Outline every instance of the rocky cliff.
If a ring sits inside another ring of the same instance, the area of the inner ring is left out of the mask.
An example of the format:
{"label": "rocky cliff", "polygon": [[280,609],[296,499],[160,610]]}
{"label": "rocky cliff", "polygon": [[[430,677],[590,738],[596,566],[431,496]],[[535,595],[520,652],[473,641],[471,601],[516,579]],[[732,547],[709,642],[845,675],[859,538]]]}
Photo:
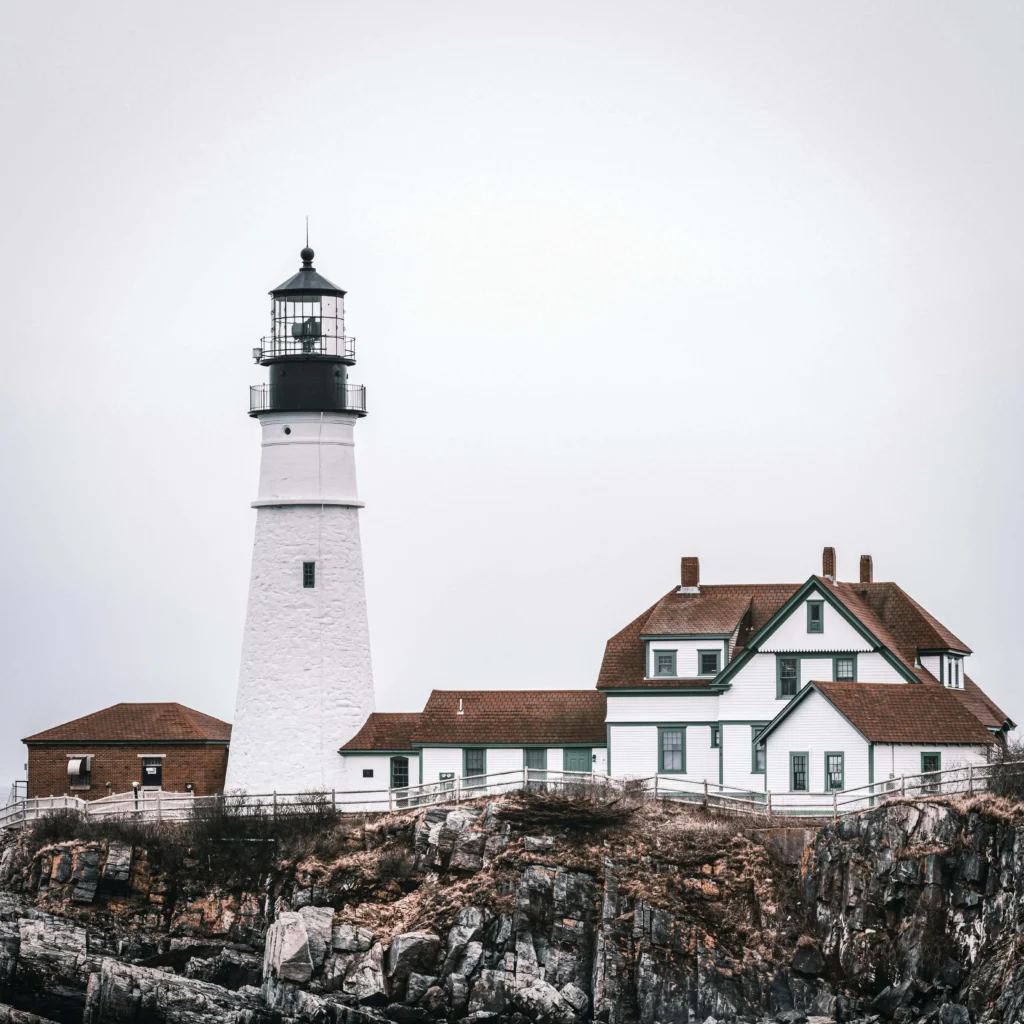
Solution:
{"label": "rocky cliff", "polygon": [[330,822],[313,841],[289,845],[270,838],[229,838],[185,849],[103,836],[43,842],[39,831],[8,834],[0,863],[0,1001],[0,1022],[45,1019],[106,1024],[314,1021],[368,1024],[465,1021],[649,1024],[656,1022],[823,1018],[1016,1022],[1024,1020],[1024,823],[997,805],[893,804],[812,831],[760,832],[671,805],[642,804],[616,815],[584,811],[539,795],[532,800],[413,811],[357,822]]}

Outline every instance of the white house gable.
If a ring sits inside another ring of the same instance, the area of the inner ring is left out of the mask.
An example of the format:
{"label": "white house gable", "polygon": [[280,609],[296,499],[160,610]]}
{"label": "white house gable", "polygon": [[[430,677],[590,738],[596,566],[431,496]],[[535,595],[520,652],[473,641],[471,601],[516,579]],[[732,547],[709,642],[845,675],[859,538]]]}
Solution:
{"label": "white house gable", "polygon": [[842,652],[871,651],[873,646],[829,601],[825,600],[819,590],[812,590],[805,599],[797,604],[758,648],[765,652]]}

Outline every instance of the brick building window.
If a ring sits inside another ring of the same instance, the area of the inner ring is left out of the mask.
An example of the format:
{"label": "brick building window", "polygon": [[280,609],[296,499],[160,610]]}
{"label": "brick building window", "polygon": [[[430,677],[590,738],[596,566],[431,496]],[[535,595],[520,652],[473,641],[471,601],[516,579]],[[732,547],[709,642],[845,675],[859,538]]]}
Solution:
{"label": "brick building window", "polygon": [[163,759],[158,757],[142,757],[142,787],[162,788],[162,767]]}
{"label": "brick building window", "polygon": [[91,788],[91,757],[78,757],[68,759],[68,776],[70,788]]}

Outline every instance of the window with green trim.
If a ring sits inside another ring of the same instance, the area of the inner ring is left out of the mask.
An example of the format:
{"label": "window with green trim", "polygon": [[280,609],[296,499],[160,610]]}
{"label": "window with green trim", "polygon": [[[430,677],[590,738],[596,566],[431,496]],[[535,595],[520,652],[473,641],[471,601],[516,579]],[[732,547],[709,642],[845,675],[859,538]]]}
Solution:
{"label": "window with green trim", "polygon": [[711,735],[711,748],[719,748],[721,744],[721,727],[717,725],[713,725],[710,727]]}
{"label": "window with green trim", "polygon": [[752,761],[751,773],[758,773],[763,774],[766,770],[766,748],[764,742],[759,741],[759,736],[768,723],[757,723],[751,725]]}
{"label": "window with green trim", "polygon": [[790,789],[794,792],[809,792],[809,754],[805,752],[790,752]]}
{"label": "window with green trim", "polygon": [[711,650],[698,650],[698,674],[702,676],[711,675],[717,675],[720,669],[720,661],[721,651],[716,649]]}
{"label": "window with green trim", "polygon": [[464,748],[463,752],[464,756],[464,767],[463,776],[467,778],[486,774],[486,749],[481,747],[475,747],[473,748]]}
{"label": "window with green trim", "polygon": [[825,752],[825,792],[840,791],[844,789],[844,752]]}
{"label": "window with green trim", "polygon": [[524,748],[524,767],[531,769],[537,769],[542,770],[547,768],[547,748],[537,747]]}
{"label": "window with green trim", "polygon": [[673,677],[677,675],[676,668],[676,662],[677,652],[673,650],[656,650],[652,652],[654,663],[654,676]]}
{"label": "window with green trim", "polygon": [[799,687],[799,657],[783,657],[779,656],[777,660],[777,698],[791,698],[797,694]]}
{"label": "window with green trim", "polygon": [[659,727],[658,732],[659,756],[659,773],[685,773],[685,728],[681,726]]}
{"label": "window with green trim", "polygon": [[807,601],[807,633],[823,633],[823,615],[824,601]]}
{"label": "window with green trim", "polygon": [[836,681],[856,681],[856,659],[853,655],[836,657],[834,661],[834,677]]}

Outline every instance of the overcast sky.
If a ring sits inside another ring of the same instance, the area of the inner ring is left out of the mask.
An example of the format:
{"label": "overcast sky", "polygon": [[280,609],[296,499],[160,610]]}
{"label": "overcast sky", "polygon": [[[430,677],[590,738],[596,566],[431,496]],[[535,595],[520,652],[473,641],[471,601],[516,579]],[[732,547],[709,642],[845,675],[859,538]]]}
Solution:
{"label": "overcast sky", "polygon": [[0,1],[0,245],[4,370],[0,377],[3,501],[0,505],[0,782],[23,776],[20,737],[121,700],[174,700],[232,718],[255,513],[260,432],[247,415],[247,387],[266,376],[249,355],[268,325],[268,290],[297,270],[306,214],[318,269],[349,291],[347,307],[371,414],[356,429],[377,708],[418,711],[431,687],[592,687],[607,639],[677,582],[680,555],[699,555],[704,582],[800,582],[819,569],[822,545],[837,546],[840,578],[856,579],[859,554],[873,553],[877,579],[895,580],[975,650],[967,669],[1017,721],[1024,721],[1019,652],[1022,598],[1021,337],[1024,318],[1024,6],[1018,3],[568,3],[19,3]]}

